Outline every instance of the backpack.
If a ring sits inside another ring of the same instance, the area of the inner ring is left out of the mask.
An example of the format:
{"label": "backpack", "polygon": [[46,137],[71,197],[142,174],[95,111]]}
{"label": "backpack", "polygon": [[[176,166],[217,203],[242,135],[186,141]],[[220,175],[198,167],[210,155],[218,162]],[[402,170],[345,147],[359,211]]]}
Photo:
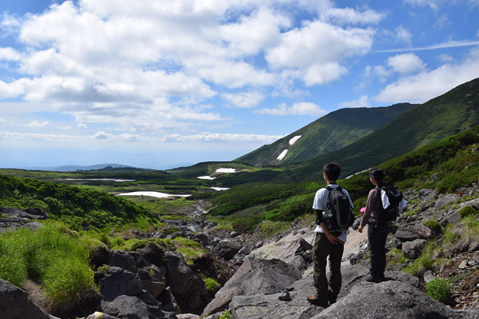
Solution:
{"label": "backpack", "polygon": [[324,187],[329,191],[325,212],[329,216],[329,220],[331,223],[331,227],[326,228],[334,230],[346,229],[352,225],[355,219],[354,215],[352,214],[350,201],[348,196],[342,192],[342,187],[333,188],[329,186]]}
{"label": "backpack", "polygon": [[384,190],[388,198],[390,205],[385,209],[383,208],[382,201],[378,211],[376,214],[372,214],[372,217],[378,222],[388,222],[395,221],[399,214],[399,203],[403,200],[403,196],[401,191],[398,187],[394,186],[384,186],[380,188],[376,186],[376,189],[380,190]]}

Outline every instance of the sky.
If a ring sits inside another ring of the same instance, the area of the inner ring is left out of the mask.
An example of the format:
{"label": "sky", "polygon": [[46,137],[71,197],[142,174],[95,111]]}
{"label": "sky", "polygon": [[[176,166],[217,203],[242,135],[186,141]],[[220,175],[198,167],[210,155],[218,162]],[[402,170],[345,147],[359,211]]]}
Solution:
{"label": "sky", "polygon": [[147,168],[165,169],[207,161],[230,161],[287,135],[339,108],[387,106],[401,102],[423,103],[479,76],[479,0],[400,0],[394,1],[266,0],[2,0],[0,11],[0,168],[47,167],[115,163]]}

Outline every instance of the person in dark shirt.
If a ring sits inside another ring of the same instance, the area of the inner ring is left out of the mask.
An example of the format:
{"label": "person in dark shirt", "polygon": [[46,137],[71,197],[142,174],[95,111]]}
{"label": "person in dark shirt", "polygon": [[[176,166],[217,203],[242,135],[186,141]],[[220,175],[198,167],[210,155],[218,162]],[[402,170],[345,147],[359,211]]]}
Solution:
{"label": "person in dark shirt", "polygon": [[370,272],[364,280],[372,282],[382,282],[385,278],[384,273],[386,265],[386,250],[385,246],[389,232],[392,231],[392,223],[381,223],[377,222],[371,217],[371,213],[378,212],[382,204],[380,187],[384,186],[385,172],[380,169],[374,169],[370,171],[370,181],[375,187],[369,193],[366,206],[366,209],[362,217],[358,231],[362,233],[364,226],[368,223],[368,243],[370,254]]}

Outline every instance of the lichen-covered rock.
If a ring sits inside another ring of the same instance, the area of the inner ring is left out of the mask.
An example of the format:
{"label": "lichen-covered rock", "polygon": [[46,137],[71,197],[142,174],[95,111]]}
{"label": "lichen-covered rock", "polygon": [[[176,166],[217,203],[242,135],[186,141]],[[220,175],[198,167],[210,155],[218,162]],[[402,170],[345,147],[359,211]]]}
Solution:
{"label": "lichen-covered rock", "polygon": [[427,241],[423,239],[416,239],[416,240],[403,243],[402,246],[402,252],[404,256],[404,257],[408,258],[415,259],[419,257]]}

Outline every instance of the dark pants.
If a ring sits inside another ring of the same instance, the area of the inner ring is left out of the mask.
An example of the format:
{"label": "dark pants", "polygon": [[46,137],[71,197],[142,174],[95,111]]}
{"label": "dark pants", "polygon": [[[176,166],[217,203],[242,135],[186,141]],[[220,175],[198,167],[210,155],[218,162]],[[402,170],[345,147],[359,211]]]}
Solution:
{"label": "dark pants", "polygon": [[378,279],[384,279],[384,272],[386,265],[386,249],[385,247],[388,235],[392,228],[386,223],[368,223],[368,242],[370,254],[370,272],[373,278]]}
{"label": "dark pants", "polygon": [[[326,304],[330,301],[335,301],[340,291],[342,282],[341,273],[341,263],[344,245],[340,244],[332,244],[328,239],[326,235],[322,233],[316,233],[313,249],[313,273],[314,285],[317,290],[317,296],[319,303]],[[327,280],[326,273],[327,257],[329,256],[330,269],[329,280]],[[338,233],[332,232],[333,236],[340,236],[341,232]]]}

